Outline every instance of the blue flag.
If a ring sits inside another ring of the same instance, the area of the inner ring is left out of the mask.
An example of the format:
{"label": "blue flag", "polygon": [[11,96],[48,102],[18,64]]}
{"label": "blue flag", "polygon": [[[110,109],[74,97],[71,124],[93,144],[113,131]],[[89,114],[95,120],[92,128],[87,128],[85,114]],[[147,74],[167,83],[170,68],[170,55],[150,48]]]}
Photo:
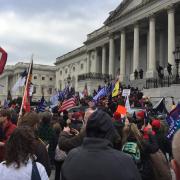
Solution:
{"label": "blue flag", "polygon": [[180,103],[179,103],[174,110],[173,109],[167,117],[166,120],[169,126],[169,129],[167,137],[168,139],[172,139],[172,138],[178,129],[180,129]]}
{"label": "blue flag", "polygon": [[39,113],[40,112],[44,112],[47,106],[47,104],[43,95],[37,109]]}

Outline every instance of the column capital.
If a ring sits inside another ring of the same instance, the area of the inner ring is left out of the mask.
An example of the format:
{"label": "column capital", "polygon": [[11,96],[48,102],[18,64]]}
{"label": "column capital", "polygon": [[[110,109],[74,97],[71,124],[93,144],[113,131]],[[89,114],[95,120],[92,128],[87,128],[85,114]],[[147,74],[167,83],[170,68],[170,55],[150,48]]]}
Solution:
{"label": "column capital", "polygon": [[167,13],[169,14],[170,13],[174,13],[175,11],[175,9],[174,4],[170,4],[172,5],[167,6]]}
{"label": "column capital", "polygon": [[135,22],[134,22],[133,26],[134,24],[134,28],[138,28],[139,26],[139,22],[137,21]]}
{"label": "column capital", "polygon": [[155,21],[155,14],[151,14],[149,17],[150,22],[151,21]]}

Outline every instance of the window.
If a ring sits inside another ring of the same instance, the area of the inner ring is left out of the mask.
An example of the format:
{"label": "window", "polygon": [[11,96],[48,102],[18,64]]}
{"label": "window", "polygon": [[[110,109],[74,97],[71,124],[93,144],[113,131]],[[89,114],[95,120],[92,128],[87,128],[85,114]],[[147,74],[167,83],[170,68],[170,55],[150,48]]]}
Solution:
{"label": "window", "polygon": [[34,76],[34,80],[38,79],[37,78],[37,76]]}
{"label": "window", "polygon": [[83,64],[81,64],[81,71],[83,68]]}
{"label": "window", "polygon": [[49,94],[52,94],[52,88],[49,88]]}
{"label": "window", "polygon": [[34,85],[33,90],[33,94],[36,94],[36,87]]}
{"label": "window", "polygon": [[51,76],[49,80],[52,81],[53,79]]}
{"label": "window", "polygon": [[42,80],[45,80],[45,77],[42,77]]}
{"label": "window", "polygon": [[62,75],[62,71],[60,71],[60,75]]}
{"label": "window", "polygon": [[73,67],[73,71],[75,72],[75,67]]}
{"label": "window", "polygon": [[66,68],[65,72],[67,75],[68,70]]}

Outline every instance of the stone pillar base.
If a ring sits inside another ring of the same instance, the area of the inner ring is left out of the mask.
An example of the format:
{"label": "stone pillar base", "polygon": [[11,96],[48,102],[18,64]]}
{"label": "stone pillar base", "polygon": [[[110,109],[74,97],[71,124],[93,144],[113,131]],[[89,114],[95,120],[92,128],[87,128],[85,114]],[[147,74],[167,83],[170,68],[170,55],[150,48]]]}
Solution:
{"label": "stone pillar base", "polygon": [[130,79],[131,81],[135,80],[134,73],[130,74]]}
{"label": "stone pillar base", "polygon": [[158,76],[157,71],[153,70],[147,70],[146,74],[146,78],[157,78]]}
{"label": "stone pillar base", "polygon": [[120,82],[124,82],[126,78],[125,75],[120,75],[119,78]]}

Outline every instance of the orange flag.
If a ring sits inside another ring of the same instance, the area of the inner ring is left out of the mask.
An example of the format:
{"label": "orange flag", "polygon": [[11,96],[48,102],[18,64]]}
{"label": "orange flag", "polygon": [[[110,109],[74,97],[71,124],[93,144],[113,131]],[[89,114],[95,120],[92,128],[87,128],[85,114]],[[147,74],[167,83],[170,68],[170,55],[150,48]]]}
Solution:
{"label": "orange flag", "polygon": [[127,110],[124,106],[118,105],[116,112],[117,112],[123,115],[126,115],[127,111]]}

